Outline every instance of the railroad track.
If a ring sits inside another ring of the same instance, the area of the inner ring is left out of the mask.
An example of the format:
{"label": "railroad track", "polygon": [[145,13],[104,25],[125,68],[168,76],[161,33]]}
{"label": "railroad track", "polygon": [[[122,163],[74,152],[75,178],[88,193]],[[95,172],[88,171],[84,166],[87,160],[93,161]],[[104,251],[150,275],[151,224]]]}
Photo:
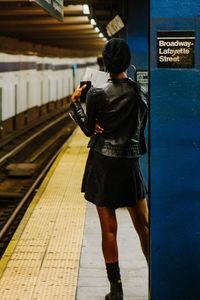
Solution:
{"label": "railroad track", "polygon": [[10,142],[0,149],[0,257],[2,256],[9,242],[33,197],[38,186],[48,170],[57,156],[63,144],[71,134],[75,128],[75,124],[65,113],[47,124],[43,124],[35,130],[33,129],[26,134]]}

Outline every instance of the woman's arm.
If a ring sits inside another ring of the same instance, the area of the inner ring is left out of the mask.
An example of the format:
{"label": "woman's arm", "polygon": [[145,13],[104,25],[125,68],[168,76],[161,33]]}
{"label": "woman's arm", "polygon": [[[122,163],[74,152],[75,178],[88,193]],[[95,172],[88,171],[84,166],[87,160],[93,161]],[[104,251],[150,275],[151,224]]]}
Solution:
{"label": "woman's arm", "polygon": [[98,125],[96,121],[95,104],[95,99],[93,94],[92,94],[89,90],[87,94],[86,105],[86,115],[79,100],[80,97],[83,90],[85,89],[86,85],[85,85],[81,87],[77,87],[73,94],[72,93],[71,99],[72,103],[71,103],[70,107],[73,112],[75,121],[76,121],[79,126],[86,136],[90,137],[94,134],[103,132],[103,129]]}

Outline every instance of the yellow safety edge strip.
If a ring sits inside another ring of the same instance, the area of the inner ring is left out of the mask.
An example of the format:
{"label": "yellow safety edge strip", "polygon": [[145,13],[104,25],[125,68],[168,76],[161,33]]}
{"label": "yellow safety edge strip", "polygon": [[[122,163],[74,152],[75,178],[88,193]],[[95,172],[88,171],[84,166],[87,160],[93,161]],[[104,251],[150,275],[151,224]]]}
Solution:
{"label": "yellow safety edge strip", "polygon": [[69,143],[70,143],[73,136],[77,130],[76,128],[75,130],[72,134],[68,139],[66,143],[62,146],[61,151],[51,167],[40,186],[36,194],[30,204],[27,210],[19,224],[16,231],[15,232],[4,253],[1,259],[0,260],[0,278],[1,278],[12,255],[16,247],[23,232],[25,227],[29,220],[33,211],[41,197],[48,183],[56,168],[58,164],[65,152],[67,148]]}

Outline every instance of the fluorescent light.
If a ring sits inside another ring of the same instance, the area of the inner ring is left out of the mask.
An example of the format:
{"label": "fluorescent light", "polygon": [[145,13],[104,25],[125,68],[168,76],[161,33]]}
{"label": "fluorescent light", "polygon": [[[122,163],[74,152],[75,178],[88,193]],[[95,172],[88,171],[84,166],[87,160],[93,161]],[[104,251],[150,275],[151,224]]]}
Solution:
{"label": "fluorescent light", "polygon": [[99,33],[100,31],[101,30],[97,27],[95,27],[94,31],[95,29],[95,32]]}
{"label": "fluorescent light", "polygon": [[99,35],[100,38],[103,38],[104,37],[103,33],[100,32]]}
{"label": "fluorescent light", "polygon": [[90,21],[91,25],[95,26],[96,24],[96,23],[95,19],[91,19]]}
{"label": "fluorescent light", "polygon": [[88,4],[84,4],[83,7],[83,11],[84,15],[89,15],[90,14],[90,10]]}

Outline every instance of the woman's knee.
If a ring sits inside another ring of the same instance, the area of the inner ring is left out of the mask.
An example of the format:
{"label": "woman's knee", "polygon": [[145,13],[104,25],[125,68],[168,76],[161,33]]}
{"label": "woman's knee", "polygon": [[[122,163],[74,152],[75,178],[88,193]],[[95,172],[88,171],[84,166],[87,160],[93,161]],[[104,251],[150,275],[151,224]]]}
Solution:
{"label": "woman's knee", "polygon": [[102,232],[103,236],[110,238],[113,236],[116,236],[117,232],[117,223],[111,220],[108,222],[106,223],[108,224],[104,224],[104,226],[102,228]]}
{"label": "woman's knee", "polygon": [[142,225],[141,227],[141,231],[143,232],[143,234],[147,235],[145,234],[149,234],[149,223],[145,220]]}
{"label": "woman's knee", "polygon": [[149,233],[149,224],[148,213],[148,209],[145,198],[144,200],[139,200],[136,206],[134,207],[129,207],[128,209],[134,225],[137,232]]}
{"label": "woman's knee", "polygon": [[112,234],[116,235],[117,231],[117,221],[115,213],[116,212],[106,208],[97,208],[99,216],[102,232],[105,235],[112,235]]}
{"label": "woman's knee", "polygon": [[149,231],[149,224],[148,215],[140,211],[137,216],[137,224],[138,222],[139,231],[140,231],[145,234],[146,233],[150,232]]}

